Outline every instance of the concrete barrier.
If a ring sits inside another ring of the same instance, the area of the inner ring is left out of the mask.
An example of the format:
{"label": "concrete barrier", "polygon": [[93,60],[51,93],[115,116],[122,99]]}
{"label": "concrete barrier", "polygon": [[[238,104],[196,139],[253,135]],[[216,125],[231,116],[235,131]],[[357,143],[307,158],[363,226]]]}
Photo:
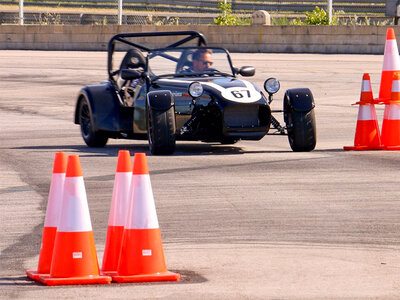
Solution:
{"label": "concrete barrier", "polygon": [[[114,34],[128,32],[172,31],[183,30],[196,30],[203,33],[206,37],[210,46],[220,46],[226,48],[232,52],[296,53],[358,54],[383,54],[387,27],[383,26],[269,26],[259,25],[245,26],[187,25],[172,26],[136,25],[31,25],[24,26],[10,25],[0,25],[0,50],[79,50],[102,51],[106,50],[108,41]],[[149,41],[151,47],[162,46],[166,41]],[[400,29],[395,28],[396,35],[400,38]]]}

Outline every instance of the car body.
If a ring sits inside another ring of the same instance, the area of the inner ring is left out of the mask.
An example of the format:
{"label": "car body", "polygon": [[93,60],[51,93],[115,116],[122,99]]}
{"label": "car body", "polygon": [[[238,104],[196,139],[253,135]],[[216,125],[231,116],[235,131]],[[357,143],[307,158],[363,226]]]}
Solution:
{"label": "car body", "polygon": [[[76,105],[74,122],[81,125],[82,137],[88,146],[95,147],[105,146],[109,138],[148,139],[152,154],[170,154],[174,152],[176,140],[196,140],[206,142],[218,142],[231,145],[239,140],[261,140],[272,128],[275,133],[288,135],[290,145],[294,151],[312,151],[316,143],[316,134],[314,110],[314,101],[311,91],[307,88],[286,90],[283,111],[286,126],[282,126],[272,114],[270,106],[273,94],[279,90],[279,81],[273,78],[267,79],[264,85],[267,95],[252,83],[237,76],[247,77],[255,75],[255,68],[248,66],[237,68],[233,66],[229,52],[225,48],[215,47],[207,47],[206,37],[195,31],[179,31],[174,32],[125,33],[113,36],[108,45],[108,81],[98,85],[86,86],[81,89]],[[211,55],[214,65],[201,71],[195,71],[193,56],[206,51]],[[166,47],[154,49],[137,42],[147,38],[170,38],[180,39]],[[114,67],[114,60],[121,61]]]}

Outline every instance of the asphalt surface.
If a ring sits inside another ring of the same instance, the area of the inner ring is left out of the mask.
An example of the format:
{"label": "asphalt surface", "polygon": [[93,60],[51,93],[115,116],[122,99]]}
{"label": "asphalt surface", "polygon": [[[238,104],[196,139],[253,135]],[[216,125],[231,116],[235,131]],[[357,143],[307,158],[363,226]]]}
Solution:
{"label": "asphalt surface", "polygon": [[[111,140],[105,148],[92,149],[85,146],[78,126],[72,122],[77,93],[82,86],[106,80],[106,52],[69,52],[1,51],[0,63],[0,298],[41,299],[46,298],[71,299],[80,297],[102,299],[336,299],[398,299],[400,295],[400,153],[391,151],[344,152],[342,147],[353,144],[358,107],[350,105],[359,99],[362,73],[370,72],[374,94],[378,94],[383,55],[231,54],[236,66],[253,65],[258,69],[254,81],[261,86],[266,78],[274,76],[281,80],[281,89],[272,105],[274,109],[281,109],[284,90],[293,87],[309,87],[315,96],[318,139],[315,151],[307,153],[292,153],[286,136],[268,136],[258,142],[240,142],[231,146],[190,142],[178,142],[176,153],[171,156],[151,156],[145,141]],[[25,270],[37,268],[38,257],[54,156],[57,151],[80,155],[99,262],[103,254],[117,155],[120,149],[147,153],[151,179],[163,241],[168,269],[182,274],[182,281],[174,283],[119,284],[88,286],[47,287],[26,279]],[[377,113],[381,124],[383,107],[378,105]]]}

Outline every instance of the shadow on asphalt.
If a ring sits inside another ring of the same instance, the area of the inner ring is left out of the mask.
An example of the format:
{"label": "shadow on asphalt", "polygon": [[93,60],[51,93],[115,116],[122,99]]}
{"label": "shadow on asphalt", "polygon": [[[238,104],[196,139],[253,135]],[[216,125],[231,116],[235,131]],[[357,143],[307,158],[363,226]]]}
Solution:
{"label": "shadow on asphalt", "polygon": [[[46,146],[34,146],[14,147],[10,149],[46,150],[59,151],[69,152],[67,151],[79,152],[82,157],[85,157],[85,154],[92,156],[117,156],[119,150],[128,150],[132,153],[143,152],[147,155],[151,155],[147,143],[145,144],[126,144],[110,145],[100,148],[91,148],[84,145],[68,145]],[[238,146],[215,144],[177,144],[175,152],[172,156],[183,156],[204,155],[233,155],[249,153],[253,154],[264,153],[287,153],[292,152],[290,149],[277,151],[278,150],[244,150],[242,147]],[[171,156],[171,155],[164,155],[167,156]]]}
{"label": "shadow on asphalt", "polygon": [[0,286],[34,286],[34,285],[38,286],[42,286],[42,284],[38,282],[30,280],[27,276],[12,276],[10,277],[0,277]]}

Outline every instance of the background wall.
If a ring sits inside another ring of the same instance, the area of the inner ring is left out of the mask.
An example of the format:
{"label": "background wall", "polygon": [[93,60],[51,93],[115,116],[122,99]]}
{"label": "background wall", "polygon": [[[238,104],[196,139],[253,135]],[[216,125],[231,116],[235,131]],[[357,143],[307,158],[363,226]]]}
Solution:
{"label": "background wall", "polygon": [[[172,31],[183,30],[196,30],[203,33],[207,39],[210,46],[222,46],[233,52],[262,52],[285,53],[296,53],[383,54],[386,36],[387,26],[259,26],[255,25],[249,26],[183,25],[176,26],[132,25],[39,25],[28,25],[24,26],[12,25],[0,25],[0,50],[17,50],[21,49],[38,50],[83,50],[102,51],[106,50],[108,41],[114,34],[128,32]],[[159,40],[158,44],[153,41],[150,46],[162,46],[166,41]],[[395,28],[396,35],[400,38],[400,29]]]}

